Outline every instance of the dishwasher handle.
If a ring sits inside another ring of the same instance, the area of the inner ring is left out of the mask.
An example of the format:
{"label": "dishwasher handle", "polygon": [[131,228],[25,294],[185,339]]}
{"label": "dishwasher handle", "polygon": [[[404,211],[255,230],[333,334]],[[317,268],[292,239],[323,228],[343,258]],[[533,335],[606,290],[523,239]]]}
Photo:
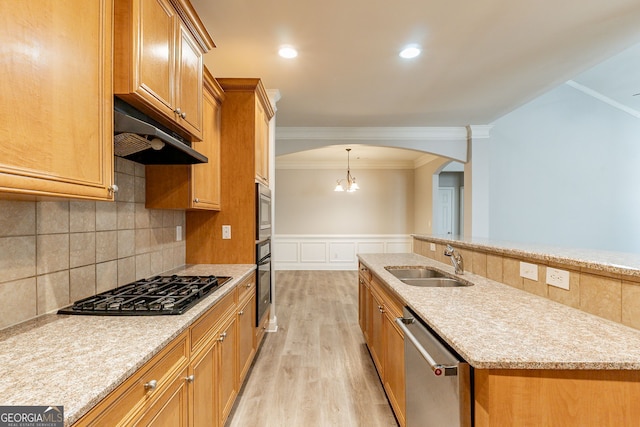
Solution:
{"label": "dishwasher handle", "polygon": [[397,317],[395,321],[404,333],[405,337],[409,339],[421,355],[427,362],[431,368],[435,376],[457,376],[457,366],[448,366],[437,363],[433,358],[419,342],[412,332],[407,328],[406,324],[411,324],[415,322],[414,318]]}

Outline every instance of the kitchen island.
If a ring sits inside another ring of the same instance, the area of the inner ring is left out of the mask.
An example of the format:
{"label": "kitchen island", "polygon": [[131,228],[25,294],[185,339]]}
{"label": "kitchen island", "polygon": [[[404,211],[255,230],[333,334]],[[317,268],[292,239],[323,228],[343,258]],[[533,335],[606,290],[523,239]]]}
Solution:
{"label": "kitchen island", "polygon": [[[426,288],[406,285],[387,271],[384,267],[418,266],[432,268],[455,277],[453,266],[416,254],[360,254],[360,262],[396,296],[408,306],[456,352],[474,368],[475,425],[577,425],[611,425],[612,420],[620,421],[619,425],[629,425],[640,416],[633,404],[640,396],[640,331],[480,276],[466,272],[459,277],[473,284],[472,286],[448,288]],[[618,415],[611,419],[612,411]]]}
{"label": "kitchen island", "polygon": [[231,293],[254,273],[255,265],[192,265],[174,270],[165,274],[232,276],[231,280],[205,298],[182,315],[154,316],[95,316],[50,314],[0,332],[0,405],[13,405],[64,406],[65,426],[73,424],[192,325],[213,306]]}

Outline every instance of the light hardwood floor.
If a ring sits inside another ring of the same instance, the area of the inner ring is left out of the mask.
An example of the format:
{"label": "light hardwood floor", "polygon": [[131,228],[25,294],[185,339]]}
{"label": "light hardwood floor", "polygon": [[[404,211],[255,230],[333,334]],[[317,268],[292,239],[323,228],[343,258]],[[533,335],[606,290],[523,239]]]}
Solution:
{"label": "light hardwood floor", "polygon": [[227,423],[227,427],[287,427],[374,426],[396,427],[397,423],[385,395],[367,349],[358,323],[357,298],[357,271],[277,271],[276,276],[276,299],[279,330],[275,333],[267,333],[261,349]]}

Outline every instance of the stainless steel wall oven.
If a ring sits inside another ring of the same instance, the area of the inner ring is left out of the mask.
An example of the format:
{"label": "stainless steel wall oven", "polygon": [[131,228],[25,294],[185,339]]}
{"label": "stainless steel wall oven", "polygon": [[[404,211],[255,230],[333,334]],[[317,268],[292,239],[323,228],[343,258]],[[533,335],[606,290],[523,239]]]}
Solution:
{"label": "stainless steel wall oven", "polygon": [[270,238],[256,243],[256,250],[257,270],[256,279],[256,290],[257,294],[256,307],[256,326],[258,326],[263,318],[271,302],[271,243]]}
{"label": "stainless steel wall oven", "polygon": [[256,240],[262,240],[270,238],[272,229],[271,206],[271,192],[268,187],[260,183],[256,183]]}

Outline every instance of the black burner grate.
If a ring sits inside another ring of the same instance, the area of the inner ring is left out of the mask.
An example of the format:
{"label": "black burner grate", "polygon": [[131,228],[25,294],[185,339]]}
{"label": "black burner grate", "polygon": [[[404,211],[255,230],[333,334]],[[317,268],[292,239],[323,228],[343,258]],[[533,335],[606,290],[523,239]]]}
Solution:
{"label": "black burner grate", "polygon": [[182,314],[207,295],[231,279],[230,277],[205,276],[174,276],[156,276],[148,279],[144,279],[89,297],[76,301],[73,305],[59,310],[59,314],[114,315],[165,315]]}

